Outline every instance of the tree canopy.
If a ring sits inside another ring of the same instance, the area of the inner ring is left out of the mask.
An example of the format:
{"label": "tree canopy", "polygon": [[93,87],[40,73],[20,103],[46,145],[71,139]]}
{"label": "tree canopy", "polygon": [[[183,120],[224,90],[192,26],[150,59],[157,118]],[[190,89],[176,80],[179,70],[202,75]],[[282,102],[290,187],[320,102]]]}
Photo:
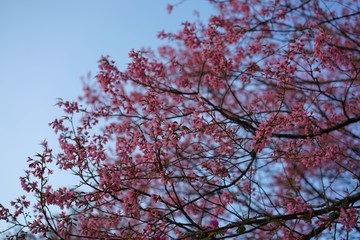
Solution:
{"label": "tree canopy", "polygon": [[[217,11],[205,22],[184,22],[178,32],[172,33],[161,31],[158,37],[169,41],[156,51],[147,49],[133,50],[128,54],[131,60],[126,69],[120,70],[108,55],[100,59],[96,81],[85,81],[83,94],[77,102],[60,100],[57,105],[63,109],[65,116],[54,120],[50,125],[58,136],[61,149],[55,153],[47,143],[43,143],[44,151],[29,159],[29,166],[21,180],[25,195],[12,202],[13,210],[0,205],[0,218],[13,226],[8,232],[8,239],[33,235],[56,239],[310,239],[354,239],[360,237],[359,219],[360,181],[360,8],[358,1],[342,0],[268,0],[208,0]],[[78,181],[71,186],[54,187],[49,183],[54,167],[73,174]],[[168,12],[176,11],[176,7],[169,5]],[[35,197],[35,202],[28,201],[30,195]]]}

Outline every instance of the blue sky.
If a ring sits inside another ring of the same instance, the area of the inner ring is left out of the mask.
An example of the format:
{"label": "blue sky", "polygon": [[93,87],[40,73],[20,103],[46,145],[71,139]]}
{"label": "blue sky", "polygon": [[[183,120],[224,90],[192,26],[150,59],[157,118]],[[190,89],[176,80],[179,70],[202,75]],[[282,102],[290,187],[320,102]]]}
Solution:
{"label": "blue sky", "polygon": [[27,166],[26,161],[27,157],[41,151],[40,142],[46,138],[52,146],[56,146],[56,137],[48,125],[56,117],[61,116],[61,112],[54,106],[57,98],[72,100],[76,99],[81,93],[81,84],[80,77],[85,75],[90,71],[95,75],[97,71],[97,62],[101,55],[109,55],[117,61],[119,67],[123,69],[128,61],[127,54],[132,48],[137,49],[143,46],[155,47],[161,43],[156,37],[157,32],[162,29],[169,30],[179,29],[181,22],[187,19],[193,19],[193,9],[198,9],[203,17],[210,13],[212,8],[203,0],[188,0],[176,7],[171,15],[167,15],[166,8],[167,3],[176,3],[181,1],[161,0],[108,0],[104,1],[96,0],[63,0],[59,1],[39,0],[35,1],[21,0],[2,0],[0,4],[0,107],[1,111],[0,124],[0,165],[0,202],[7,206],[9,201],[22,194],[19,180]]}

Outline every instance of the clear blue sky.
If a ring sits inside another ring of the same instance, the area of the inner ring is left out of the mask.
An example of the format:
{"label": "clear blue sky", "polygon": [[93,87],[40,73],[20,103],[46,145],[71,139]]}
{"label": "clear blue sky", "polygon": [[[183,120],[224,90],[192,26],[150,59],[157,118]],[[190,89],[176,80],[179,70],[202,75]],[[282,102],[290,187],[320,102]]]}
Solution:
{"label": "clear blue sky", "polygon": [[54,106],[58,97],[65,99],[74,100],[81,92],[81,84],[80,77],[86,75],[89,71],[96,75],[97,69],[97,62],[101,55],[109,55],[118,62],[119,67],[123,69],[128,61],[127,54],[132,48],[138,49],[143,46],[155,47],[161,43],[156,37],[157,32],[162,29],[169,30],[179,29],[182,21],[188,19],[193,19],[193,9],[199,10],[203,18],[210,13],[212,8],[203,0],[189,0],[184,2],[175,9],[171,15],[167,15],[166,8],[167,3],[176,3],[181,1],[161,0],[63,0],[59,1],[39,0],[34,1],[24,0],[0,0],[0,134],[0,202],[5,204],[22,193],[19,181],[19,176],[23,176],[27,158],[42,150],[39,143],[46,138],[52,146],[56,146],[56,138],[48,124],[56,117],[61,116],[61,112]]}

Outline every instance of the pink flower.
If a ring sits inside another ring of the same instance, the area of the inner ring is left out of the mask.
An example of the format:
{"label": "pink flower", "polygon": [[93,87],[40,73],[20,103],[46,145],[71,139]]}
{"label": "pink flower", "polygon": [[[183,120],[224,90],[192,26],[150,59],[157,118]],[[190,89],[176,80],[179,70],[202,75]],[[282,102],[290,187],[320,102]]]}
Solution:
{"label": "pink flower", "polygon": [[214,229],[218,227],[219,223],[217,219],[213,219],[209,222],[211,223],[209,224],[212,229]]}
{"label": "pink flower", "polygon": [[166,9],[169,15],[170,13],[171,15],[171,13],[173,9],[173,5],[169,4],[168,4],[166,8]]}

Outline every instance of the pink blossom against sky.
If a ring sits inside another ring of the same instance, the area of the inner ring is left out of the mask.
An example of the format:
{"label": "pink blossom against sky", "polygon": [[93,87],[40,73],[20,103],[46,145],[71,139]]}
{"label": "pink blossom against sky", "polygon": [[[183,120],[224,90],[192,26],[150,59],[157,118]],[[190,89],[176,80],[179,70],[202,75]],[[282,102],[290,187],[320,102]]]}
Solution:
{"label": "pink blossom against sky", "polygon": [[[205,18],[212,10],[205,0],[186,1],[173,9],[170,16],[166,9],[168,4],[175,4],[180,1],[162,0],[153,1],[145,0],[109,0],[105,1],[85,0],[69,1],[71,0],[53,1],[39,0],[35,1],[17,0],[17,1],[0,1],[0,107],[1,111],[0,124],[0,148],[1,152],[0,161],[0,203],[7,203],[22,193],[19,180],[27,166],[26,161],[27,157],[34,155],[41,150],[40,143],[46,138],[51,146],[56,146],[56,138],[48,125],[56,116],[61,116],[61,112],[54,106],[58,98],[73,100],[81,93],[82,89],[80,78],[90,71],[94,76],[97,71],[97,62],[102,55],[110,55],[122,69],[128,61],[128,52],[133,48],[138,49],[143,46],[150,46],[156,48],[161,42],[155,38],[159,30],[163,29],[171,31],[179,29],[182,21],[194,19],[193,9],[200,10],[201,16]],[[70,181],[60,176],[58,181],[62,184]]]}

